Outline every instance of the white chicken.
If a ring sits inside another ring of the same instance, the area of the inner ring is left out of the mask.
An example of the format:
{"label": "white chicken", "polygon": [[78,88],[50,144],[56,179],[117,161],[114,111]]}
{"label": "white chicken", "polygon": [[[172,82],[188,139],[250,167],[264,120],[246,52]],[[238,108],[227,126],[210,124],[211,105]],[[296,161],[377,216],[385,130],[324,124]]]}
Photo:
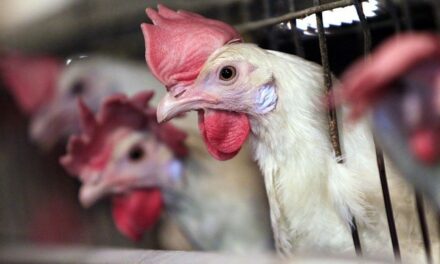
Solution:
{"label": "white chicken", "polygon": [[90,55],[86,57],[73,57],[67,60],[67,65],[60,60],[52,57],[34,56],[26,56],[18,54],[12,54],[0,59],[0,73],[4,78],[6,84],[20,106],[32,118],[29,132],[31,139],[45,149],[50,149],[55,144],[80,130],[80,121],[77,106],[77,98],[81,97],[92,110],[96,111],[107,96],[117,93],[132,95],[147,88],[155,90],[158,95],[164,93],[156,79],[145,68],[141,63],[100,55]]}
{"label": "white chicken", "polygon": [[[169,90],[159,105],[156,118],[162,122],[186,111],[197,110],[199,114],[199,128],[209,151],[217,159],[227,160],[234,156],[249,136],[253,149],[253,155],[258,162],[264,177],[269,199],[272,224],[278,250],[284,254],[325,252],[330,253],[340,253],[355,252],[349,226],[353,215],[357,221],[365,255],[392,256],[392,252],[381,191],[372,136],[364,122],[350,128],[343,123],[340,129],[345,163],[339,164],[336,160],[329,139],[325,104],[321,102],[325,91],[321,66],[298,57],[274,51],[261,49],[255,45],[242,43],[239,34],[227,24],[184,11],[175,12],[159,4],[158,11],[147,9],[147,14],[154,24],[142,24],[145,39],[146,58],[152,72]],[[412,197],[412,191],[396,174],[392,169],[388,168],[389,184],[393,190],[392,196],[402,252],[403,261],[425,260],[424,254]],[[339,120],[344,120],[345,112],[342,108]]]}

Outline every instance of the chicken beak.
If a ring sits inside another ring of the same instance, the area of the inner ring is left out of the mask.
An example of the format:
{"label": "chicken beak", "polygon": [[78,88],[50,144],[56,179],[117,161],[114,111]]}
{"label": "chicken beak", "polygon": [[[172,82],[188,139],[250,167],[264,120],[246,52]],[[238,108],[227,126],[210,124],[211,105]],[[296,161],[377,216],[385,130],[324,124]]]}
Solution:
{"label": "chicken beak", "polygon": [[79,195],[79,199],[81,204],[84,208],[89,208],[99,200],[105,196],[106,196],[108,192],[108,188],[109,187],[104,184],[100,183],[96,184],[86,184],[81,187]]}
{"label": "chicken beak", "polygon": [[167,121],[178,115],[192,110],[196,110],[200,109],[209,108],[218,103],[219,100],[214,96],[199,90],[197,87],[191,86],[181,87],[174,89],[166,94],[164,98],[160,102],[157,109],[157,119],[159,123]]}

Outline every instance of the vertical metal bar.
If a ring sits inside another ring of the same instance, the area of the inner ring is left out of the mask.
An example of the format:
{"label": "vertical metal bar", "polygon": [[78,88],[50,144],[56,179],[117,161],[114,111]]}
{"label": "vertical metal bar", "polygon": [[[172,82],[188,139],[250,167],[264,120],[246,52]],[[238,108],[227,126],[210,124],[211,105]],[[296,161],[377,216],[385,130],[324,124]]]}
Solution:
{"label": "vertical metal bar", "polygon": [[[321,11],[320,13],[316,13],[316,18],[320,51],[321,55],[322,66],[323,66],[324,83],[326,87],[326,91],[329,98],[329,103],[330,109],[328,113],[329,125],[329,131],[331,143],[334,150],[336,158],[339,163],[343,163],[342,154],[339,138],[336,110],[334,106],[334,100],[331,93],[332,85],[332,77],[329,64],[327,46],[324,29],[322,15]],[[353,216],[351,225],[350,225],[352,237],[356,253],[358,256],[362,256],[362,250],[356,220]],[[320,0],[314,0],[314,5],[320,5]]]}
{"label": "vertical metal bar", "polygon": [[239,5],[240,5],[240,15],[242,23],[245,23],[250,21],[251,20],[251,16],[249,11],[249,3],[245,1],[241,1]]}
{"label": "vertical metal bar", "polygon": [[398,11],[395,5],[392,0],[385,0],[386,8],[390,15],[393,21],[396,32],[397,33],[399,33],[401,31],[401,27],[400,20],[398,15]]}
{"label": "vertical metal bar", "polygon": [[[304,48],[300,39],[298,28],[297,29],[296,19],[293,19],[289,21],[291,25],[292,34],[293,42],[295,49],[295,53],[296,55],[304,58],[305,57],[305,53]],[[294,0],[288,0],[288,4],[289,12],[292,12],[296,10],[295,4]]]}
{"label": "vertical metal bar", "polygon": [[[337,119],[336,112],[334,105],[334,100],[331,94],[332,82],[332,78],[328,58],[327,44],[326,41],[322,17],[322,13],[316,13],[316,17],[318,33],[319,44],[321,56],[322,65],[324,70],[324,85],[326,86],[326,90],[330,98],[329,99],[330,108],[329,113],[329,125],[330,139],[336,156],[339,163],[342,163],[342,153],[340,144],[339,139]],[[314,0],[314,5],[319,5],[321,0]]]}
{"label": "vertical metal bar", "polygon": [[[422,235],[425,252],[428,262],[428,263],[432,263],[432,253],[430,241],[430,236],[428,231],[428,227],[426,219],[425,211],[424,209],[423,198],[420,193],[416,192],[415,196],[416,202],[416,207],[417,213],[419,220],[420,228]],[[413,30],[413,20],[411,16],[410,8],[408,0],[402,0],[401,3],[403,13],[403,17],[404,23],[406,30],[411,31]],[[436,14],[438,17],[440,14]],[[438,0],[434,2],[439,2]],[[438,11],[437,9],[433,11]]]}
{"label": "vertical metal bar", "polygon": [[362,248],[361,246],[359,234],[357,225],[356,220],[353,216],[352,218],[351,232],[352,236],[352,237],[355,248],[356,255],[358,256],[362,256]]}
{"label": "vertical metal bar", "polygon": [[405,27],[408,30],[412,30],[413,28],[413,22],[412,17],[408,0],[402,0],[400,1],[403,15],[403,19]]}
{"label": "vertical metal bar", "polygon": [[373,141],[376,147],[377,164],[378,166],[380,178],[382,189],[382,195],[383,193],[385,207],[389,229],[395,260],[401,262],[401,256],[399,242],[397,232],[395,225],[393,212],[392,207],[391,199],[390,197],[386,174],[385,168],[385,164],[382,150],[379,148],[376,140]]}
{"label": "vertical metal bar", "polygon": [[432,2],[434,9],[434,14],[436,22],[436,25],[437,31],[440,31],[440,1],[438,0],[432,0]]}
{"label": "vertical metal bar", "polygon": [[[380,178],[382,190],[387,218],[389,228],[390,236],[392,243],[395,260],[400,261],[401,257],[398,237],[396,229],[389,190],[388,186],[384,159],[382,151],[378,146],[377,142],[375,140],[376,156],[377,162]],[[358,0],[352,0],[358,14],[363,34],[364,42],[364,56],[367,56],[371,49],[371,32],[365,17],[362,6],[361,2]]]}
{"label": "vertical metal bar", "polygon": [[418,214],[421,231],[422,236],[423,240],[423,244],[424,244],[427,261],[427,263],[431,264],[433,260],[432,259],[432,252],[430,242],[429,232],[424,208],[424,203],[422,195],[420,193],[416,192],[415,197],[417,212]]}
{"label": "vertical metal bar", "polygon": [[[274,50],[276,50],[277,46],[277,41],[274,35],[273,27],[269,27],[267,28],[268,32],[269,48],[269,49]],[[272,11],[273,12],[271,4],[272,1],[270,0],[263,0],[263,12],[264,18],[269,18],[273,15]]]}
{"label": "vertical metal bar", "polygon": [[296,55],[301,57],[305,58],[305,52],[304,47],[300,38],[300,33],[297,27],[296,20],[297,19],[290,20],[291,26],[293,41],[295,47],[295,51]]}
{"label": "vertical metal bar", "polygon": [[371,37],[371,32],[365,16],[364,14],[362,5],[359,0],[352,0],[359,18],[364,40],[364,56],[366,56],[370,53],[372,44]]}

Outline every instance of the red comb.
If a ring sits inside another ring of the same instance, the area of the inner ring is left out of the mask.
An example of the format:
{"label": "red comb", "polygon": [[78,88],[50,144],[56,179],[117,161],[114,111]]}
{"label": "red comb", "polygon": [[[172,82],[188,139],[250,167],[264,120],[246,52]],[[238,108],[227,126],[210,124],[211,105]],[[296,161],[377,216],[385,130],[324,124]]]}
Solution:
{"label": "red comb", "polygon": [[381,90],[420,63],[426,60],[433,59],[440,59],[440,36],[430,33],[410,33],[394,37],[387,41],[376,50],[370,58],[358,62],[348,70],[342,79],[342,87],[341,92],[344,100],[350,102],[353,106],[352,118],[356,118],[367,108],[369,104],[380,96]]}
{"label": "red comb", "polygon": [[17,54],[11,54],[0,58],[0,73],[7,87],[23,111],[30,114],[38,110],[43,105],[49,101],[54,92],[58,76],[61,69],[61,62],[54,58],[50,57],[28,57]]}
{"label": "red comb", "polygon": [[187,153],[187,149],[184,143],[187,134],[169,124],[157,124],[156,118],[155,109],[148,107],[148,103],[153,96],[154,92],[142,92],[130,98],[123,95],[114,95],[106,99],[95,117],[89,108],[80,100],[79,105],[83,130],[83,134],[70,137],[67,149],[67,154],[60,159],[61,164],[73,175],[79,175],[84,167],[106,147],[106,142],[115,130],[122,127],[126,127],[136,130],[144,129],[151,132],[171,149],[177,157],[184,157]]}
{"label": "red comb", "polygon": [[220,21],[209,19],[194,13],[182,11],[174,11],[162,5],[158,5],[158,12],[148,7],[146,10],[147,15],[152,21],[154,25],[145,23],[141,25],[144,36],[146,49],[146,60],[153,74],[168,88],[180,82],[189,83],[194,81],[208,57],[217,49],[228,43],[241,41],[241,37],[237,31],[229,25]]}

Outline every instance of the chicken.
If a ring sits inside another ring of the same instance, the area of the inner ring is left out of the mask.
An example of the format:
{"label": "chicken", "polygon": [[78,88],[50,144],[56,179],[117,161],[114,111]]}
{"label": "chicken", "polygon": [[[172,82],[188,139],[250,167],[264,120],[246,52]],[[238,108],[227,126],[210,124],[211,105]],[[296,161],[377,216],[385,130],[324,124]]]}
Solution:
{"label": "chicken", "polygon": [[[80,95],[86,104],[90,106],[93,111],[97,110],[101,102],[108,96],[115,93],[123,93],[131,95],[148,87],[156,87],[160,85],[150,73],[145,71],[145,66],[138,63],[97,55],[93,55],[79,59],[70,59],[68,65],[63,65],[62,61],[49,57],[28,57],[21,55],[11,55],[4,58],[0,64],[0,71],[9,87],[24,110],[32,118],[29,133],[32,140],[37,143],[44,149],[49,149],[70,135],[78,132],[80,128],[76,100]],[[156,93],[163,93],[163,89],[157,89]]]}
{"label": "chicken", "polygon": [[146,107],[152,96],[153,92],[142,92],[130,98],[120,95],[108,97],[95,117],[89,108],[81,103],[81,113],[85,131],[79,136],[72,136],[68,148],[68,153],[60,160],[64,167],[73,175],[78,175],[83,184],[79,196],[82,205],[88,207],[104,196],[112,195],[114,221],[121,232],[134,239],[139,239],[144,231],[152,227],[157,220],[162,210],[162,200],[168,215],[174,219],[194,248],[202,250],[220,250],[236,252],[267,251],[271,249],[272,240],[267,203],[263,186],[258,176],[258,170],[246,154],[231,162],[223,163],[212,160],[203,149],[203,144],[197,135],[197,129],[190,129],[196,121],[187,116],[175,123],[180,127],[187,127],[188,135],[171,124],[158,125],[155,119],[155,108]]}
{"label": "chicken", "polygon": [[412,182],[422,190],[426,191],[440,209],[440,183],[437,170],[434,166],[438,164],[440,159],[440,118],[440,36],[430,33],[410,33],[393,37],[380,47],[369,60],[358,62],[345,73],[340,90],[341,101],[352,104],[351,119],[357,119],[368,109],[373,109],[373,122],[376,133],[392,159]]}
{"label": "chicken", "polygon": [[[351,127],[342,124],[341,129],[344,164],[338,163],[333,152],[328,133],[327,109],[322,100],[325,91],[321,66],[292,55],[262,49],[252,44],[242,43],[239,34],[227,24],[184,11],[173,11],[159,4],[158,11],[149,8],[145,11],[153,24],[142,24],[146,48],[146,59],[151,71],[167,88],[168,92],[159,104],[157,111],[158,121],[163,122],[189,110],[198,110],[199,128],[208,150],[216,158],[222,160],[230,159],[236,155],[248,137],[251,141],[254,157],[257,161],[264,176],[276,245],[279,252],[288,255],[296,253],[355,253],[350,228],[352,216],[356,218],[360,231],[361,241],[365,255],[377,255],[392,256],[372,137],[365,122]],[[410,255],[425,259],[415,213],[412,203],[412,190],[405,185],[392,169],[388,167],[390,187],[397,190],[392,194],[402,249],[404,262]],[[340,121],[346,117],[346,109],[341,109]]]}

